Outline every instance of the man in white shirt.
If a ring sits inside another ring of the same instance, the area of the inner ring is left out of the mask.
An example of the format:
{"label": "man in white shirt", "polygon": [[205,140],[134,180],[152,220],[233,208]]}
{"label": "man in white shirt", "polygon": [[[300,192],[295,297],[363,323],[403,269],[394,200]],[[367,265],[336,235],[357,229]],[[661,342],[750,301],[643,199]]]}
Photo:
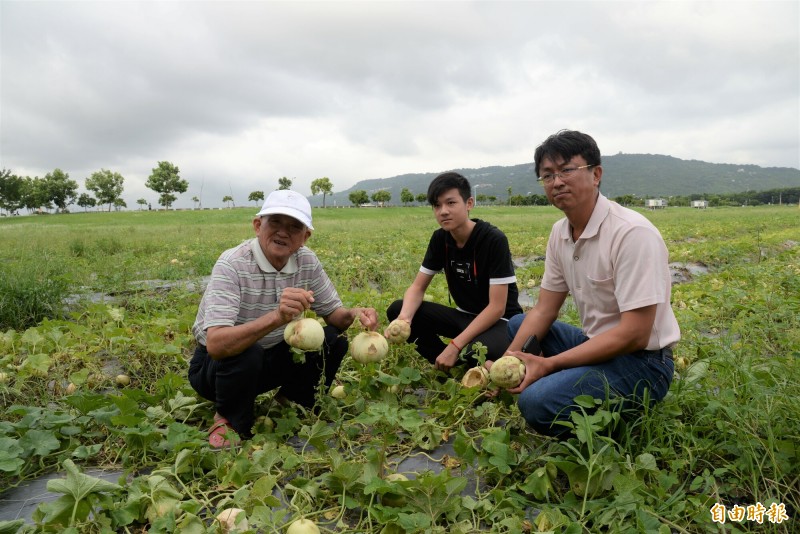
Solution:
{"label": "man in white shirt", "polygon": [[[590,136],[580,132],[563,130],[549,137],[534,153],[535,171],[551,203],[567,216],[553,225],[547,248],[544,275],[537,303],[530,311],[509,320],[509,335],[513,340],[507,350],[523,360],[526,366],[524,381],[510,392],[520,394],[518,403],[525,420],[541,434],[559,435],[568,429],[558,421],[568,420],[577,395],[590,395],[596,398],[625,397],[627,407],[641,406],[641,400],[658,401],[666,395],[673,377],[672,347],[680,340],[680,331],[670,304],[671,282],[666,244],[655,226],[642,215],[609,200],[599,192],[603,173],[599,148]],[[581,318],[582,329],[556,320],[569,293],[573,298]],[[541,342],[541,352],[524,353],[520,350],[531,335]]]}
{"label": "man in white shirt", "polygon": [[[270,194],[253,220],[254,238],[222,253],[215,264],[211,278],[200,304],[193,329],[197,344],[188,372],[190,384],[203,397],[215,403],[216,411],[209,433],[209,444],[216,448],[230,445],[232,441],[250,437],[255,415],[254,401],[259,394],[278,388],[284,397],[308,408],[314,405],[317,386],[323,376],[326,387],[330,385],[348,348],[347,338],[341,334],[358,319],[365,328],[374,330],[379,322],[374,308],[346,308],[316,255],[306,244],[313,230],[311,206],[304,196],[292,190],[277,190]],[[286,325],[309,308],[326,321],[324,343],[319,351],[305,352],[305,363],[295,362],[283,335]]]}

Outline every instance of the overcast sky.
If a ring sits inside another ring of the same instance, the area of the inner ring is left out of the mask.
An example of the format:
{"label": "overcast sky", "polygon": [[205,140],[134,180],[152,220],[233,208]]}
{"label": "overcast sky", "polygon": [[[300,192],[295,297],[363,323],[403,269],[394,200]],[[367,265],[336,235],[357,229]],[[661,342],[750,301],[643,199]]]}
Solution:
{"label": "overcast sky", "polygon": [[361,180],[401,174],[530,162],[535,147],[552,132],[565,128],[584,130],[596,139],[603,154],[651,153],[712,162],[800,168],[800,1],[654,2],[650,1],[534,2],[40,2],[0,0],[0,165],[20,176],[41,176],[60,167],[84,189],[84,178],[103,167],[125,176],[125,201],[134,210],[139,197],[157,204],[157,195],[143,185],[160,160],[175,163],[190,186],[174,207],[192,207],[191,196],[200,196],[204,206],[220,206],[224,195],[232,194],[238,205],[246,205],[250,191],[274,191],[279,177],[290,177],[296,190],[309,195],[311,180],[327,175],[338,192]]}

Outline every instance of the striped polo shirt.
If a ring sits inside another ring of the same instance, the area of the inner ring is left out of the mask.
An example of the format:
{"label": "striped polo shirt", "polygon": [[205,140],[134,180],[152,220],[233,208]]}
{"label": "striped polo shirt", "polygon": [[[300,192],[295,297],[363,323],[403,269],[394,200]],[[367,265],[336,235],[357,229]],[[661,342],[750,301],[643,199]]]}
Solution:
{"label": "striped polo shirt", "polygon": [[[314,292],[312,308],[318,316],[325,317],[343,305],[341,299],[314,252],[305,245],[292,255],[284,268],[279,272],[269,263],[260,247],[257,239],[253,238],[221,254],[212,271],[211,279],[202,298],[192,330],[198,343],[206,345],[206,329],[215,326],[233,326],[249,322],[277,309],[283,289],[289,287],[300,287]],[[266,349],[274,346],[283,341],[284,327],[279,327],[260,339],[258,343]]]}

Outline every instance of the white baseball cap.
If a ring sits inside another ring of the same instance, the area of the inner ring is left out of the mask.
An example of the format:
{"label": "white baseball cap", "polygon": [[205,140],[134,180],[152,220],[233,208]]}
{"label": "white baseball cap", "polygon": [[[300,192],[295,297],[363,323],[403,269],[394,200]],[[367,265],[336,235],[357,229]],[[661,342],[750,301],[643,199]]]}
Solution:
{"label": "white baseball cap", "polygon": [[310,230],[314,229],[312,225],[312,212],[310,204],[306,197],[292,190],[276,190],[269,194],[263,205],[261,210],[255,215],[259,217],[272,214],[283,214],[295,218],[303,224]]}

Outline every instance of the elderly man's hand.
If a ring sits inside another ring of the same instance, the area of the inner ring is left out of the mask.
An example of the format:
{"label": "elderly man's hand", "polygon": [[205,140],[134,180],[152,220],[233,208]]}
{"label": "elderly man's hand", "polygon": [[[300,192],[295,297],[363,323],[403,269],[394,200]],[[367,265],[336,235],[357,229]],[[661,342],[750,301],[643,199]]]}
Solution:
{"label": "elderly man's hand", "polygon": [[287,323],[295,319],[307,309],[309,309],[314,301],[313,295],[313,291],[306,290],[301,288],[289,287],[282,291],[277,311],[283,323]]}
{"label": "elderly man's hand", "polygon": [[377,328],[378,324],[378,318],[376,310],[373,308],[353,308],[354,313],[359,319],[362,325],[369,330],[373,331]]}

